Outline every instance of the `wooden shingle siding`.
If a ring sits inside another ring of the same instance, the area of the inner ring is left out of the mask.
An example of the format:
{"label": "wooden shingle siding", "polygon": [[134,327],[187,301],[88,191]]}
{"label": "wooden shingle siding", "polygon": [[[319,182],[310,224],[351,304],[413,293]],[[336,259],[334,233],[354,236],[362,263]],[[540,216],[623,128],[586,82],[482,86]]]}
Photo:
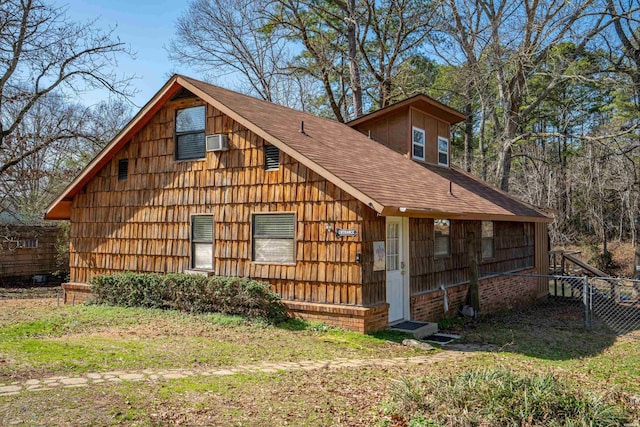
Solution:
{"label": "wooden shingle siding", "polygon": [[[362,264],[356,262],[356,254],[362,251],[363,215],[376,217],[371,209],[284,153],[280,153],[280,169],[264,171],[264,140],[210,106],[207,107],[206,134],[228,133],[230,150],[221,152],[207,152],[204,160],[174,161],[174,118],[176,109],[203,104],[198,99],[182,99],[167,103],[85,187],[74,199],[71,217],[71,282],[86,282],[95,275],[126,270],[148,272],[178,272],[190,269],[190,216],[194,214],[212,214],[214,221],[214,270],[217,275],[248,276],[270,282],[274,290],[286,299],[321,303],[362,304]],[[284,265],[255,263],[251,259],[251,214],[260,212],[290,212],[296,215],[295,263]],[[129,178],[118,182],[118,161],[129,158]],[[341,228],[357,230],[357,236],[337,238],[332,230]],[[381,296],[378,288],[375,299]]]}
{"label": "wooden shingle siding", "polygon": [[465,238],[467,231],[474,231],[476,239],[476,255],[480,277],[488,276],[492,273],[511,271],[534,266],[534,247],[533,234],[526,233],[533,230],[532,224],[528,223],[506,222],[494,222],[494,258],[486,260],[481,260],[481,221],[462,221],[452,220],[450,231],[450,256],[435,257],[433,253],[433,219],[425,219],[411,218],[409,235],[411,259],[410,272],[411,294],[415,295],[437,289],[442,285],[446,286],[465,282],[469,280],[468,261]]}

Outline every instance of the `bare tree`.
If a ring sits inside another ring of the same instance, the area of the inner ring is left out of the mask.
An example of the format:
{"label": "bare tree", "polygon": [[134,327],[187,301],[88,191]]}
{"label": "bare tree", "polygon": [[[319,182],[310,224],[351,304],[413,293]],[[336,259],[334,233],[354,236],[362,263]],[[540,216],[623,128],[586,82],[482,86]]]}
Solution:
{"label": "bare tree", "polygon": [[269,101],[291,106],[299,106],[297,91],[300,82],[290,77],[286,67],[290,56],[286,40],[269,23],[267,10],[274,6],[267,0],[195,0],[190,3],[186,12],[176,22],[176,37],[168,48],[170,59],[178,63],[189,63],[204,74],[206,79],[213,80],[226,75],[238,74],[247,85],[245,92],[253,94]]}
{"label": "bare tree", "polygon": [[43,97],[54,92],[62,93],[69,90],[77,93],[87,89],[104,88],[118,95],[125,96],[132,94],[129,86],[130,78],[118,76],[114,69],[119,54],[129,54],[127,47],[114,36],[112,31],[104,32],[95,26],[95,22],[79,23],[71,21],[66,15],[64,10],[40,0],[7,0],[0,3],[0,149],[3,153],[3,160],[0,164],[0,174],[55,142],[56,138],[50,138],[25,150],[11,150],[8,143],[20,143],[22,136],[17,134],[22,122]]}

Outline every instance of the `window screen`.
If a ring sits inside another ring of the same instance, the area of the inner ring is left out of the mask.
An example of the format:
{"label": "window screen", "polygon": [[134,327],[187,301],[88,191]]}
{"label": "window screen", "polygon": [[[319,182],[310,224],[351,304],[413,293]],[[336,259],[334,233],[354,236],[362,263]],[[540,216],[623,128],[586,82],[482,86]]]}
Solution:
{"label": "window screen", "polygon": [[295,241],[294,237],[295,231],[295,219],[294,214],[255,214],[253,217],[253,260],[261,262],[287,263],[295,261],[294,253]]}
{"label": "window screen", "polygon": [[176,160],[198,159],[205,158],[205,114],[206,110],[205,106],[199,106],[176,110]]}
{"label": "window screen", "polygon": [[445,219],[435,219],[434,222],[434,254],[437,256],[444,256],[449,255],[450,251],[450,221]]}
{"label": "window screen", "polygon": [[128,176],[128,159],[120,159],[118,165],[118,180],[121,181],[127,180]]}
{"label": "window screen", "polygon": [[482,221],[482,259],[488,259],[493,258],[494,254],[494,226],[493,222],[489,221]]}
{"label": "window screen", "polygon": [[425,160],[425,134],[424,130],[414,127],[412,130],[412,154],[414,158],[421,160]]}
{"label": "window screen", "polygon": [[271,145],[264,145],[264,164],[265,170],[278,170],[280,163],[280,151],[278,147]]}
{"label": "window screen", "polygon": [[448,166],[449,164],[448,160],[449,152],[449,142],[447,138],[438,137],[438,164],[441,165]]}
{"label": "window screen", "polygon": [[213,217],[209,215],[192,216],[192,260],[191,264],[192,268],[201,269],[213,269]]}

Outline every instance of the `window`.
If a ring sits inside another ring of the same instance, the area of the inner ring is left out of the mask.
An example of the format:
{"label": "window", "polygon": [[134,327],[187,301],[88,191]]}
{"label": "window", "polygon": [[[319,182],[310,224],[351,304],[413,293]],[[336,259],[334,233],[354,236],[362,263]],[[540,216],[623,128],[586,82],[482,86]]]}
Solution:
{"label": "window", "polygon": [[481,230],[482,236],[481,244],[482,252],[482,259],[489,259],[494,257],[494,225],[492,221],[482,221],[481,225],[482,231]]}
{"label": "window", "polygon": [[386,259],[387,271],[392,271],[399,270],[399,232],[400,224],[396,223],[389,223],[387,224],[386,251]]}
{"label": "window", "polygon": [[200,159],[205,158],[205,106],[198,106],[177,110],[176,113],[176,160]]}
{"label": "window", "polygon": [[202,269],[213,270],[213,215],[198,215],[196,216],[192,216],[192,231],[191,235],[192,245],[192,258],[191,267],[197,269]]}
{"label": "window", "polygon": [[128,176],[128,159],[120,159],[118,163],[118,179],[119,181],[123,181],[127,180]]}
{"label": "window", "polygon": [[445,256],[449,255],[450,251],[450,221],[445,219],[435,219],[434,222],[434,252],[435,256]]}
{"label": "window", "polygon": [[280,151],[277,146],[269,145],[264,145],[264,167],[266,171],[278,170],[280,163]]}
{"label": "window", "polygon": [[279,263],[291,263],[295,261],[294,251],[295,243],[294,237],[295,229],[295,217],[293,213],[287,214],[253,214],[253,239],[252,243],[253,255],[253,261]]}
{"label": "window", "polygon": [[449,159],[449,140],[442,137],[438,137],[438,165],[449,166],[448,157]]}
{"label": "window", "polygon": [[425,131],[419,128],[413,127],[412,132],[412,155],[414,159],[425,160]]}

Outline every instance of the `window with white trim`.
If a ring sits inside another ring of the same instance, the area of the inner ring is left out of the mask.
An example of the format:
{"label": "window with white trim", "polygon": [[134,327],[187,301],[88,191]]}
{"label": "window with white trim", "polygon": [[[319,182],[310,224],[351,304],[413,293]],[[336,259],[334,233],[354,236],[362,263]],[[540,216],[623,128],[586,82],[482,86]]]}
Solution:
{"label": "window with white trim", "polygon": [[192,216],[191,229],[192,252],[191,253],[191,268],[207,270],[213,270],[213,215],[196,215]]}
{"label": "window with white trim", "polygon": [[205,138],[206,106],[200,106],[192,107],[176,110],[175,127],[176,142],[175,155],[176,160],[184,160],[203,159],[206,157],[205,153]]}
{"label": "window with white trim", "polygon": [[449,139],[442,137],[438,137],[438,165],[449,166]]}
{"label": "window with white trim", "polygon": [[412,131],[412,158],[425,161],[425,131],[422,129],[413,126]]}
{"label": "window with white trim", "polygon": [[446,219],[434,219],[434,256],[448,256],[450,253],[450,221]]}
{"label": "window with white trim", "polygon": [[253,214],[252,223],[252,260],[258,262],[281,263],[290,263],[295,262],[295,215],[292,213],[276,213],[272,214]]}
{"label": "window with white trim", "polygon": [[482,227],[481,235],[482,235],[481,245],[482,253],[482,259],[490,259],[494,257],[494,223],[491,221],[482,221],[481,227]]}

